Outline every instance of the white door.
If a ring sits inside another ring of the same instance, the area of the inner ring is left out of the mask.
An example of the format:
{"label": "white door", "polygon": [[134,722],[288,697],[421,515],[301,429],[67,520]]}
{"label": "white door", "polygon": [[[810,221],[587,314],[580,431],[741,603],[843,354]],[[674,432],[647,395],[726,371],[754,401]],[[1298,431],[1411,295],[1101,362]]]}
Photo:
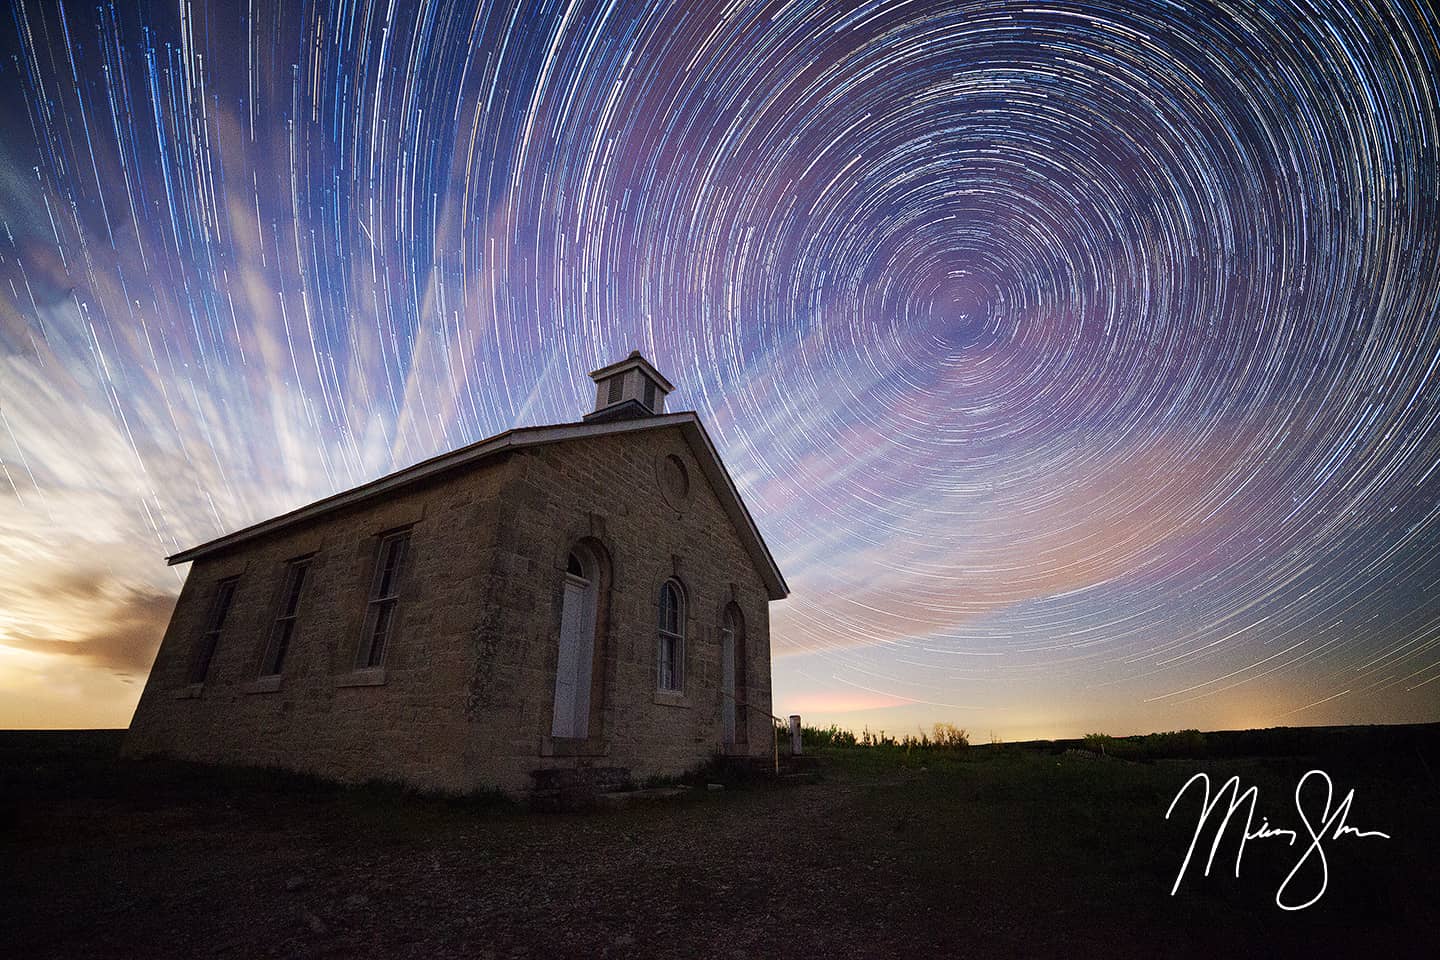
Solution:
{"label": "white door", "polygon": [[556,680],[552,737],[583,738],[588,736],[588,720],[594,623],[591,583],[585,579],[567,574],[564,589]]}
{"label": "white door", "polygon": [[735,744],[735,722],[736,718],[735,689],[735,634],[732,628],[727,627],[722,630],[722,661],[721,666],[723,743],[727,746]]}

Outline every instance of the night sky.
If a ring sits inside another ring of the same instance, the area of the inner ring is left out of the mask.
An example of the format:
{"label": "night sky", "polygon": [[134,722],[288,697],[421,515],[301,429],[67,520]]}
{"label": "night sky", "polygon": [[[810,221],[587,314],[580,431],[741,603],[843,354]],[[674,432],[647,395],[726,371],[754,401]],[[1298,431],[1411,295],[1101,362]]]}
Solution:
{"label": "night sky", "polygon": [[520,4],[455,2],[5,3],[0,62],[0,726],[125,726],[187,568],[166,568],[164,555],[515,425],[577,420],[594,402],[587,372],[639,348],[678,385],[669,407],[699,411],[794,591],[772,610],[776,712],[901,734],[939,719],[1007,739],[1164,729],[1440,720],[1440,21],[1426,5],[915,0],[863,3]]}

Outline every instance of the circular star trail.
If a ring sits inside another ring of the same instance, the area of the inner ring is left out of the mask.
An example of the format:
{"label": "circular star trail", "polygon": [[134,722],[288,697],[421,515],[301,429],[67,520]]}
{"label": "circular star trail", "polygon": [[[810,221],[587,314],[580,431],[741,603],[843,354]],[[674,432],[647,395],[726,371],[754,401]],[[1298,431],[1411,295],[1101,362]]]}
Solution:
{"label": "circular star trail", "polygon": [[[588,407],[585,372],[639,347],[680,386],[671,406],[696,408],[711,430],[795,592],[772,611],[777,707],[898,724],[948,718],[1022,735],[1168,727],[1440,719],[1440,55],[1435,14],[1418,4],[1019,2],[303,5],[53,6],[17,0],[3,29],[0,177],[2,541],[22,600],[0,623],[0,645],[132,676],[154,649],[136,608],[176,589],[158,558],[179,548],[516,424],[573,420]],[[121,624],[128,655],[84,623]]]}

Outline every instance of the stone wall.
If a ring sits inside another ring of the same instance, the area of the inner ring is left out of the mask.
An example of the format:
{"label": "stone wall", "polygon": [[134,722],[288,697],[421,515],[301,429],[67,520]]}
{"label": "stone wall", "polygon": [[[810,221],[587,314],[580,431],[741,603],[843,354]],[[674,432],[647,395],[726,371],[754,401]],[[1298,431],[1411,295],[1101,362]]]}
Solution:
{"label": "stone wall", "polygon": [[[517,453],[509,492],[504,499],[495,583],[503,585],[494,602],[494,634],[516,645],[518,657],[505,660],[515,670],[504,678],[510,695],[503,712],[520,720],[513,748],[530,763],[539,752],[542,767],[582,764],[627,766],[637,779],[656,774],[676,775],[721,750],[720,625],[726,603],[736,602],[744,614],[747,656],[748,752],[767,755],[771,750],[768,596],[763,583],[677,427],[640,433],[582,439]],[[581,539],[600,546],[609,562],[609,595],[603,599],[592,690],[592,737],[585,743],[550,741],[564,569],[570,549]],[[686,591],[685,691],[680,697],[657,690],[658,598],[662,583],[676,577]],[[667,456],[680,457],[689,479],[689,496],[673,508],[660,493],[657,464]]]}
{"label": "stone wall", "polygon": [[[524,448],[432,481],[194,562],[126,740],[130,755],[157,753],[205,761],[286,767],[347,781],[386,779],[457,792],[491,786],[523,791],[536,768],[581,765],[629,767],[636,777],[683,772],[721,749],[720,624],[726,603],[738,603],[746,624],[750,751],[765,755],[770,750],[770,663],[766,588],[677,426]],[[607,560],[592,689],[591,739],[581,742],[550,739],[563,579],[569,551],[583,538]],[[355,671],[354,663],[381,533],[407,525],[412,529],[397,618],[380,671]],[[680,697],[657,692],[657,603],[660,585],[674,575],[686,591],[685,691]],[[278,686],[256,679],[279,601],[286,560],[314,553],[293,642]],[[201,687],[187,685],[187,675],[218,580],[239,575],[240,582],[208,675]],[[688,493],[662,492],[658,473],[666,456],[678,457],[688,477]]]}
{"label": "stone wall", "polygon": [[[195,760],[290,768],[346,781],[401,780],[431,789],[464,790],[478,786],[459,762],[470,727],[463,704],[474,661],[468,642],[486,591],[485,577],[496,531],[496,506],[508,466],[501,460],[294,528],[193,563],[127,736],[126,752],[134,756],[155,753]],[[381,533],[408,525],[412,529],[395,622],[380,671],[354,670]],[[287,560],[313,553],[293,639],[277,687],[256,678],[276,613]],[[188,674],[218,580],[240,576],[235,596],[203,687],[188,686]]]}

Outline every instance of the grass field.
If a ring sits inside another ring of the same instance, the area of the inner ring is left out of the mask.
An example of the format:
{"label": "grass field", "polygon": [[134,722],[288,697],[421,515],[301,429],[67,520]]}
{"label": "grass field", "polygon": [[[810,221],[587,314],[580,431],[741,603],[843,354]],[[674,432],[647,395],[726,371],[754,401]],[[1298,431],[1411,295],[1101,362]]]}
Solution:
{"label": "grass field", "polygon": [[[1139,762],[1064,751],[1069,744],[979,746],[964,750],[829,747],[816,782],[700,790],[679,801],[575,814],[531,814],[496,798],[428,799],[385,787],[341,788],[294,775],[119,760],[119,733],[0,733],[0,939],[13,957],[378,956],[425,957],[1020,957],[1433,956],[1440,938],[1436,859],[1440,852],[1440,725],[1209,735],[1199,755]],[[1169,823],[1163,813],[1180,786],[1197,770],[1259,786],[1259,812],[1273,824],[1300,828],[1292,795],[1299,775],[1317,766],[1331,774],[1340,797],[1355,788],[1349,824],[1390,833],[1392,840],[1344,838],[1327,843],[1328,891],[1312,908],[1286,913],[1274,905],[1275,890],[1300,854],[1280,839],[1251,840],[1238,882],[1231,874],[1235,843],[1227,843],[1208,880],[1195,866],[1176,897],[1169,891],[1194,830],[1198,797]]]}

